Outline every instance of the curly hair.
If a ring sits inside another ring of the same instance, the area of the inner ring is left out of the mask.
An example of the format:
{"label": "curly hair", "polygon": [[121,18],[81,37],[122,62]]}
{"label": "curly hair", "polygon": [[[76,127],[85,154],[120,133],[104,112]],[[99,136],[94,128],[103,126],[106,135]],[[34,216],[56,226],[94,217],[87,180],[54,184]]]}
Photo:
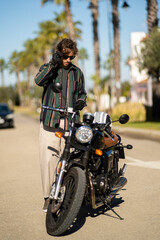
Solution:
{"label": "curly hair", "polygon": [[65,38],[63,39],[57,44],[56,49],[57,51],[65,54],[69,54],[70,52],[74,52],[73,53],[75,56],[78,52],[77,43],[72,40],[68,38]]}

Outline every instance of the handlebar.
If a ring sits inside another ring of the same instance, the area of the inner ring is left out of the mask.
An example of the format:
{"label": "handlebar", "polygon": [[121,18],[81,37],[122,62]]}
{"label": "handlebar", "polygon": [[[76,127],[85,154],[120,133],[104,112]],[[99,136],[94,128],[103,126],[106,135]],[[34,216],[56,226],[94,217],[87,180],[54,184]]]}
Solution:
{"label": "handlebar", "polygon": [[43,105],[42,107],[43,109],[52,110],[54,111],[63,113],[67,114],[70,113],[68,114],[73,114],[74,113],[73,108],[70,107],[62,109],[63,108],[59,108],[51,107]]}

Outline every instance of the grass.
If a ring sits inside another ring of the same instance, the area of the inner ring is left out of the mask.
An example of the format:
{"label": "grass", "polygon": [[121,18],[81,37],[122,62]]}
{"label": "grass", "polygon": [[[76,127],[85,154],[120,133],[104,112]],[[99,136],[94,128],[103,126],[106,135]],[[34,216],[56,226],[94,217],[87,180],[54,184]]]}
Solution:
{"label": "grass", "polygon": [[15,106],[14,109],[15,112],[17,112],[21,113],[35,117],[39,116],[40,114],[36,111],[28,107],[23,106],[25,107],[23,107]]}
{"label": "grass", "polygon": [[[160,131],[160,122],[129,122],[123,125],[117,122],[115,122],[114,125],[116,126],[129,127],[134,128],[149,129],[156,130]],[[27,107],[16,107],[18,106],[14,107],[14,111],[17,112],[23,113],[27,115],[33,116],[34,117],[38,117],[39,115],[39,113]]]}
{"label": "grass", "polygon": [[160,122],[129,122],[123,125],[118,123],[113,123],[117,126],[119,125],[123,127],[123,126],[126,127],[136,128],[147,129],[156,130],[160,131]]}

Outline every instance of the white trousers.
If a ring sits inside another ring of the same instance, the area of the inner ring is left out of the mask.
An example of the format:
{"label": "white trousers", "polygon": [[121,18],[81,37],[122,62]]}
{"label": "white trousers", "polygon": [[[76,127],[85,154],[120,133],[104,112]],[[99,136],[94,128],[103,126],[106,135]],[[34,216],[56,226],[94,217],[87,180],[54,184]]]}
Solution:
{"label": "white trousers", "polygon": [[50,190],[54,180],[55,180],[56,169],[59,158],[64,148],[65,141],[64,138],[59,138],[55,136],[55,131],[61,131],[64,135],[64,120],[60,120],[60,128],[56,129],[48,127],[44,127],[42,122],[40,125],[39,142],[39,152],[40,168],[41,172],[42,186],[43,194],[44,198],[48,198],[50,193]]}

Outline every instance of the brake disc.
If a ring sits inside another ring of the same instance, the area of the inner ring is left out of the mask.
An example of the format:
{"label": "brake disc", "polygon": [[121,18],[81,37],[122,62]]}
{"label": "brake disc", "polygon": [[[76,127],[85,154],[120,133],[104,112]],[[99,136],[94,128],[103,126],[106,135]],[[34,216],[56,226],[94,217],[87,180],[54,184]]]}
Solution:
{"label": "brake disc", "polygon": [[53,199],[52,201],[51,212],[53,213],[57,212],[61,205],[62,205],[65,194],[66,189],[65,186],[62,186],[60,190],[59,195],[57,200]]}

